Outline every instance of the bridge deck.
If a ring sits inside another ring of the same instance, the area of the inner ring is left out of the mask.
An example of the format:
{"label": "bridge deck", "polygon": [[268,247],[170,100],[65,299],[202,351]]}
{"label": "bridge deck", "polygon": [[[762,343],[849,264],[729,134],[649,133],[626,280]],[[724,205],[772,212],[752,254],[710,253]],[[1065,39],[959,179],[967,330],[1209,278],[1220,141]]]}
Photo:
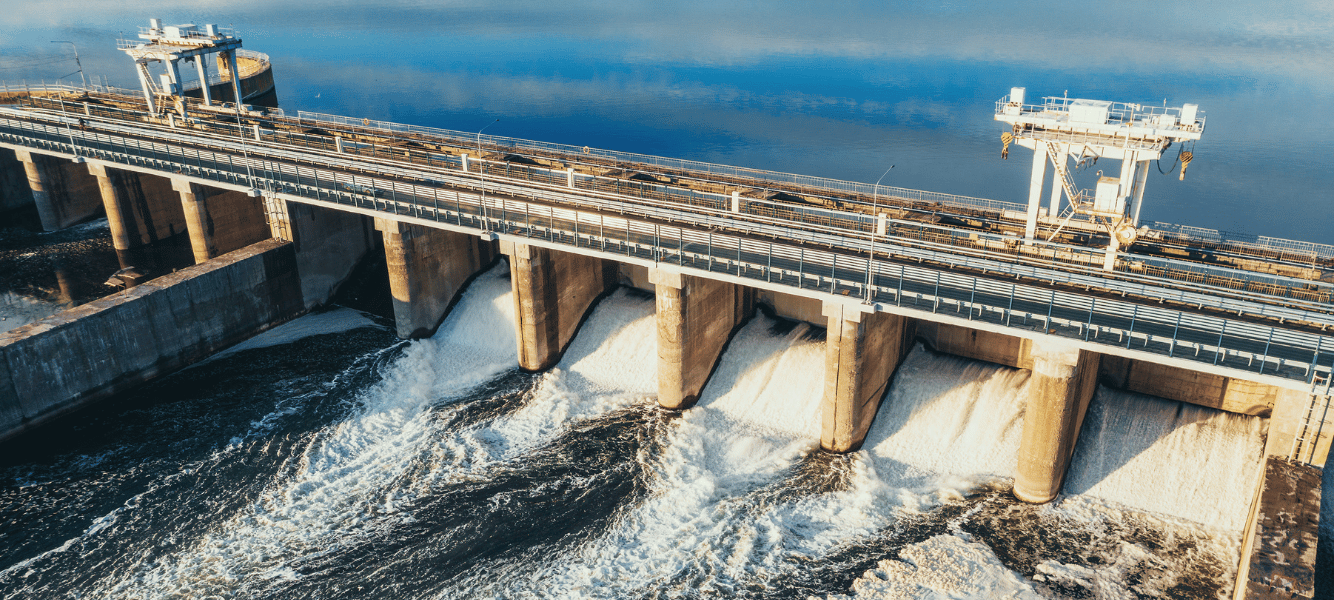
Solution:
{"label": "bridge deck", "polygon": [[[126,110],[108,108],[79,117],[31,106],[0,111],[0,145],[91,160],[170,177],[184,177],[234,189],[262,189],[267,195],[449,228],[690,271],[802,295],[863,301],[875,309],[1030,337],[1059,336],[1104,352],[1182,363],[1187,368],[1271,381],[1290,388],[1328,386],[1334,362],[1334,340],[1318,332],[1334,321],[1327,295],[1278,297],[1247,285],[1229,288],[1210,281],[1177,281],[1132,271],[1110,274],[1078,264],[1078,250],[1057,244],[1042,247],[1058,259],[1011,253],[977,233],[910,221],[896,221],[888,236],[871,238],[872,219],[859,211],[760,204],[767,210],[731,212],[727,195],[683,186],[563,170],[530,158],[531,165],[503,157],[465,160],[447,148],[405,148],[362,141],[345,143],[341,154],[328,134],[260,129],[261,141],[254,141],[254,123],[204,122],[172,128]],[[1275,278],[1293,291],[1311,283]]]}

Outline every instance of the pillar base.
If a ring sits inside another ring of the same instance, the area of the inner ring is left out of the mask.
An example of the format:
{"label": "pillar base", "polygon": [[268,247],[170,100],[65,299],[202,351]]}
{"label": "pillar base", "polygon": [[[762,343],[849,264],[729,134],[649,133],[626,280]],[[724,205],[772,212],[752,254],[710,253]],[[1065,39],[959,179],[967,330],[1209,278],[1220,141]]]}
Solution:
{"label": "pillar base", "polygon": [[1060,493],[1088,404],[1096,388],[1100,354],[1055,342],[1037,339],[1032,345],[1032,375],[1028,387],[1028,397],[1013,493],[1021,501],[1039,504],[1049,502]]}
{"label": "pillar base", "polygon": [[914,339],[915,321],[901,316],[866,311],[869,307],[857,304],[825,303],[823,311],[828,320],[824,393],[822,401],[822,424],[821,447],[826,451],[844,453],[859,450],[863,443],[898,365],[910,350]]}
{"label": "pillar base", "polygon": [[676,270],[650,269],[649,279],[655,286],[658,359],[658,401],[662,407],[673,410],[684,410],[695,404],[718,362],[725,347],[737,330],[754,314],[755,290],[744,286],[682,274]]}

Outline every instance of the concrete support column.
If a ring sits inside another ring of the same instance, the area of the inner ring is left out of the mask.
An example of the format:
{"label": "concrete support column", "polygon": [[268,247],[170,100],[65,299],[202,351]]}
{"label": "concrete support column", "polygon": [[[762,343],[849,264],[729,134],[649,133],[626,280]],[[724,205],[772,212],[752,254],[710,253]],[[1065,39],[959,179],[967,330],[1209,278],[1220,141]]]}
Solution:
{"label": "concrete support column", "polygon": [[[1053,218],[1058,218],[1061,214],[1061,199],[1064,192],[1063,179],[1060,170],[1053,168],[1053,184],[1051,193],[1048,213],[1048,217]],[[1068,148],[1064,145],[1056,143],[1057,153],[1051,157],[1054,162],[1059,164],[1064,168],[1068,168]]]}
{"label": "concrete support column", "polygon": [[826,365],[822,406],[822,424],[821,447],[830,452],[850,452],[859,449],[864,441],[896,368],[912,346],[915,322],[902,316],[864,311],[869,307],[857,304],[826,302],[821,310],[827,319]]}
{"label": "concrete support column", "polygon": [[617,263],[592,257],[513,242],[501,242],[501,253],[509,257],[515,309],[519,364],[526,371],[540,371],[554,366],[573,337],[584,317],[597,299],[616,285],[618,278]]}
{"label": "concrete support column", "polygon": [[184,179],[172,179],[172,186],[180,195],[195,263],[200,264],[219,255],[214,236],[214,224],[207,205],[207,192],[204,187]]}
{"label": "concrete support column", "polygon": [[431,336],[443,320],[460,292],[472,278],[496,259],[495,243],[473,235],[434,229],[385,219],[375,218],[375,228],[382,232],[394,309],[397,333],[401,339],[415,339]]}
{"label": "concrete support column", "polygon": [[1044,503],[1053,499],[1060,491],[1088,404],[1096,389],[1100,355],[1055,341],[1035,340],[1031,345],[1032,373],[1028,388],[1028,399],[1013,491],[1018,500],[1033,503]]}
{"label": "concrete support column", "polygon": [[89,164],[89,171],[96,178],[106,214],[112,239],[121,267],[140,266],[146,268],[151,267],[151,258],[137,251],[141,245],[137,222],[133,215],[134,210],[126,196],[124,186],[113,180],[119,173],[113,169],[108,169],[101,165]]}
{"label": "concrete support column", "polygon": [[28,182],[38,213],[44,231],[55,231],[62,228],[51,190],[53,183],[47,162],[53,160],[49,157],[33,156],[30,152],[23,150],[15,150],[18,160],[22,162]]}
{"label": "concrete support column", "polygon": [[658,361],[658,401],[665,409],[682,410],[691,407],[697,400],[717,364],[724,348],[733,335],[753,314],[755,302],[755,289],[660,268],[650,270],[649,279],[655,285]]}
{"label": "concrete support column", "polygon": [[1034,239],[1037,221],[1040,208],[1042,191],[1045,184],[1048,153],[1046,144],[1039,143],[1035,147],[1035,151],[1030,183],[1025,233],[1025,240],[1030,241]]}

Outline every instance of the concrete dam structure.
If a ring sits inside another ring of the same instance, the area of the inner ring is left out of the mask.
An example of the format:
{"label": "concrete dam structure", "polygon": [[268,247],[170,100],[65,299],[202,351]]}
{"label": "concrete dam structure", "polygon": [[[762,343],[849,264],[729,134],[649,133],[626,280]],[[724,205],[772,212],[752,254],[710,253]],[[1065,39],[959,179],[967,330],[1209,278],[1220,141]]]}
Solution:
{"label": "concrete dam structure", "polygon": [[[555,366],[598,299],[623,284],[655,295],[659,404],[683,411],[695,404],[731,338],[762,303],[778,315],[823,326],[826,340],[819,444],[831,453],[860,449],[899,365],[917,340],[941,352],[1032,370],[1013,495],[1027,502],[1046,503],[1060,494],[1092,395],[1098,384],[1271,420],[1238,580],[1238,597],[1261,597],[1285,581],[1297,594],[1313,577],[1315,530],[1309,499],[1291,492],[1320,477],[1334,431],[1328,409],[1334,383],[1334,247],[1264,238],[1240,239],[1138,225],[1144,187],[1140,162],[1172,137],[1153,134],[1124,159],[1123,177],[1092,194],[1062,183],[1065,158],[1100,143],[1098,128],[1081,123],[1079,140],[1029,122],[1010,136],[1035,148],[1034,186],[1041,191],[1048,160],[1057,162],[1052,208],[1038,211],[1040,193],[1019,204],[309,113],[232,109],[229,115],[187,95],[158,95],[152,108],[134,91],[50,87],[26,94],[10,89],[0,110],[0,145],[21,163],[44,226],[61,228],[89,197],[100,199],[121,264],[159,277],[128,291],[0,336],[0,437],[10,437],[64,412],[184,365],[326,302],[379,237],[384,248],[398,336],[414,339],[432,334],[470,279],[504,256],[510,271],[520,367],[536,372]],[[1152,120],[1163,131],[1202,132],[1203,118],[1181,111]],[[1003,99],[996,114],[1037,119],[1038,110]],[[1039,109],[1044,118],[1081,109],[1063,104]],[[126,322],[150,324],[148,334]]]}

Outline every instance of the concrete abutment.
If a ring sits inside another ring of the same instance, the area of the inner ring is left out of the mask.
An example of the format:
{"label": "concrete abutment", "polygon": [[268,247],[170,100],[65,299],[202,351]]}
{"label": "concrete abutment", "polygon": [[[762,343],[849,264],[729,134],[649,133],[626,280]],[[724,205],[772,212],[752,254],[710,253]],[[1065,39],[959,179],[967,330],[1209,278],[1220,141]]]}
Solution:
{"label": "concrete abutment", "polygon": [[823,396],[821,405],[822,421],[821,447],[827,451],[843,453],[858,450],[864,441],[896,369],[911,348],[916,322],[911,319],[886,313],[868,312],[860,305],[827,301],[822,309],[827,321],[826,361]]}
{"label": "concrete abutment", "polygon": [[500,251],[508,257],[512,280],[519,364],[523,370],[540,371],[555,366],[583,320],[598,298],[615,287],[619,279],[619,270],[616,262],[585,255],[565,252],[514,242],[501,241]]}
{"label": "concrete abutment", "polygon": [[655,285],[658,365],[658,400],[661,407],[682,411],[695,403],[715,368],[725,347],[737,330],[754,314],[756,290],[740,285],[683,274],[678,271],[656,268],[650,270],[649,279]]}
{"label": "concrete abutment", "polygon": [[391,220],[376,218],[374,227],[382,232],[397,332],[399,338],[414,339],[430,336],[437,329],[461,291],[472,278],[493,263],[497,256],[496,243],[473,235],[424,227]]}

